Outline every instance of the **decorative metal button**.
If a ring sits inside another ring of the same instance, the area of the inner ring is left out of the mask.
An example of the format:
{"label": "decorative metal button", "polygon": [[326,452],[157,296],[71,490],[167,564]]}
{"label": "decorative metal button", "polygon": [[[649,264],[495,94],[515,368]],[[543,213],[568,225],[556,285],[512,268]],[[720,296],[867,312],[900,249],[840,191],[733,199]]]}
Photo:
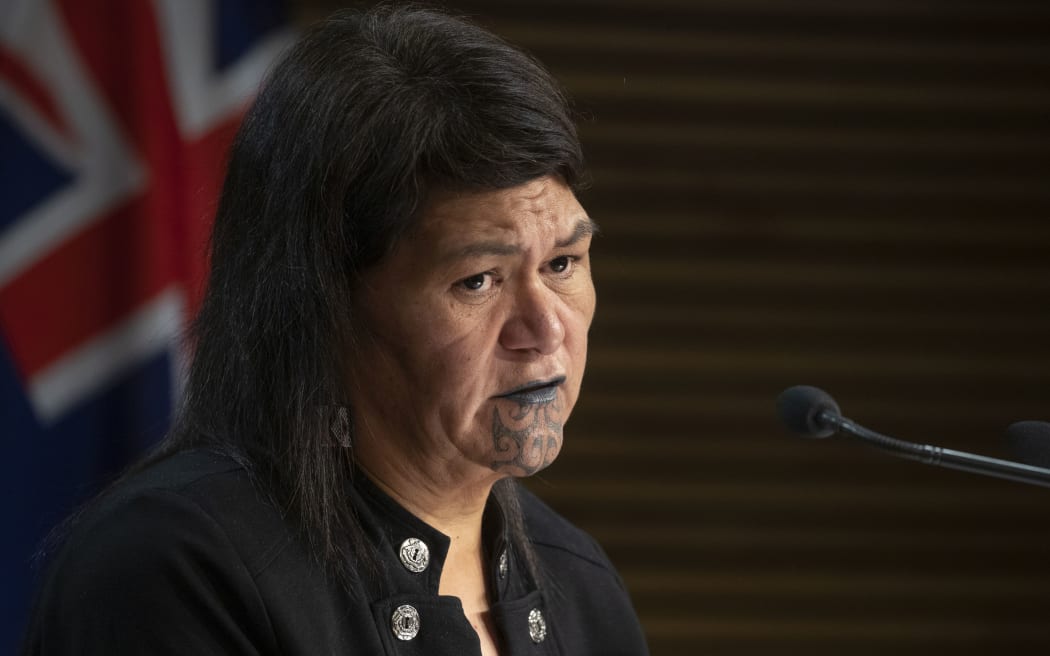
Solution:
{"label": "decorative metal button", "polygon": [[429,566],[429,550],[426,544],[417,538],[408,538],[400,545],[400,559],[405,568],[412,572],[417,573],[423,572]]}
{"label": "decorative metal button", "polygon": [[537,644],[541,642],[546,638],[547,632],[547,627],[543,615],[539,609],[532,609],[528,616],[529,635],[532,641]]}
{"label": "decorative metal button", "polygon": [[401,605],[395,611],[392,616],[391,623],[391,627],[394,634],[399,640],[405,641],[412,640],[418,633],[420,629],[420,619],[418,611],[412,605]]}
{"label": "decorative metal button", "polygon": [[508,556],[505,548],[501,553],[499,557],[498,564],[498,574],[500,579],[505,579],[508,573],[509,566],[508,561]]}

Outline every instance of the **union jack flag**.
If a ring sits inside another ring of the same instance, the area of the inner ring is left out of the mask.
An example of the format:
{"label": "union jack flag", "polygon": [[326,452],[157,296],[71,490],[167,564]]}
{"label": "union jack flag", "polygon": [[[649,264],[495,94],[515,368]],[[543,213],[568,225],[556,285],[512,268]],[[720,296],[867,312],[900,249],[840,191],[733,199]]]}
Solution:
{"label": "union jack flag", "polygon": [[7,526],[0,566],[0,652],[13,653],[25,620],[32,583],[30,558],[49,527],[166,431],[182,360],[178,336],[200,300],[206,267],[206,243],[228,145],[244,107],[276,53],[290,41],[279,0],[0,0],[0,434],[5,448],[0,479]]}

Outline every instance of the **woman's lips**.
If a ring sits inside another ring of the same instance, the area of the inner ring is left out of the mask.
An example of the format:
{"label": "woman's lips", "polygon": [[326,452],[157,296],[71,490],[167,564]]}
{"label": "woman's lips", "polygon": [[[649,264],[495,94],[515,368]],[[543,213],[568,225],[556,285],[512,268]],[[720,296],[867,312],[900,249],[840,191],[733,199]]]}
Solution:
{"label": "woman's lips", "polygon": [[566,380],[563,375],[552,379],[532,381],[514,388],[497,396],[497,398],[505,398],[523,405],[532,404],[541,404],[553,402],[556,398],[558,389]]}

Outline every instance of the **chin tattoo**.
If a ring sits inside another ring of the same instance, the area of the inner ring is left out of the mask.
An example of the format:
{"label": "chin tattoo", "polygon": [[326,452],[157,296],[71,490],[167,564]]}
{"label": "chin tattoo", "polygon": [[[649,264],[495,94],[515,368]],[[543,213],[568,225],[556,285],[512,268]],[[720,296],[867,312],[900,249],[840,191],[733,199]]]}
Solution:
{"label": "chin tattoo", "polygon": [[512,410],[497,408],[493,410],[493,440],[497,457],[491,464],[491,469],[515,476],[529,476],[543,469],[552,463],[560,450],[564,422],[560,420],[562,404],[559,399],[549,403],[535,404],[519,404]]}

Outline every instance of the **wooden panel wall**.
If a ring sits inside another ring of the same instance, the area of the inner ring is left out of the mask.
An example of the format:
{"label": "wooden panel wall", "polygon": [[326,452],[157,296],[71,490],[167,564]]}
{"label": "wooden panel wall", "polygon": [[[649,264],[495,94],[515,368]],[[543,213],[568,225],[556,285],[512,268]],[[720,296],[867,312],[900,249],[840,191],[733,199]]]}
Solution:
{"label": "wooden panel wall", "polygon": [[[658,0],[461,2],[448,3],[537,55],[563,80],[585,118],[581,126],[594,181],[583,202],[605,231],[594,249],[599,302],[586,385],[562,457],[530,486],[601,541],[626,578],[656,654],[997,654],[1050,649],[1050,491],[902,461],[841,439],[813,442],[786,436],[773,417],[774,398],[784,387],[802,382],[831,390],[849,417],[900,437],[1003,457],[1004,429],[1015,420],[1050,418],[1050,3],[954,0]],[[300,0],[303,20],[322,14],[337,3]]]}

